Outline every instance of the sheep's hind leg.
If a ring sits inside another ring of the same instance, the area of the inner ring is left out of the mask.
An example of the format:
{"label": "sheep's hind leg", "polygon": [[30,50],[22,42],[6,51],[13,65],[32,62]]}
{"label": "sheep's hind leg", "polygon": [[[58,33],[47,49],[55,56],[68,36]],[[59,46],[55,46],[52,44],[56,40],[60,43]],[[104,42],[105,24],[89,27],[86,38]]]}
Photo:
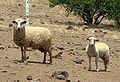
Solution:
{"label": "sheep's hind leg", "polygon": [[46,63],[46,52],[44,52],[44,56],[43,63]]}

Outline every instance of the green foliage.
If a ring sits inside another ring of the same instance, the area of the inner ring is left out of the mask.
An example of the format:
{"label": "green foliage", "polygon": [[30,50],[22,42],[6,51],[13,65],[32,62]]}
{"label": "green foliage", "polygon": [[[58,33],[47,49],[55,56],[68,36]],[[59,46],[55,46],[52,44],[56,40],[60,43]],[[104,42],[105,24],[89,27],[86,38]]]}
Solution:
{"label": "green foliage", "polygon": [[56,7],[54,6],[59,5],[65,8],[68,16],[70,13],[74,13],[72,14],[76,16],[82,17],[85,22],[89,25],[90,24],[99,25],[101,21],[102,21],[105,16],[106,16],[110,19],[115,19],[119,17],[120,19],[120,0],[49,0],[50,2],[50,7]]}

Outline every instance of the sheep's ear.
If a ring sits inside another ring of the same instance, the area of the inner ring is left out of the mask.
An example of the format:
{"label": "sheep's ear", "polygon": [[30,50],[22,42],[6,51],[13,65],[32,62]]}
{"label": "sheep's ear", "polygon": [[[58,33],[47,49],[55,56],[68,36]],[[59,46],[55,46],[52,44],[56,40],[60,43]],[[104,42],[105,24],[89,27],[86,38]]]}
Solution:
{"label": "sheep's ear", "polygon": [[13,21],[11,22],[16,24],[18,22],[15,21]]}
{"label": "sheep's ear", "polygon": [[95,41],[99,41],[97,38]]}
{"label": "sheep's ear", "polygon": [[89,38],[86,39],[89,40]]}
{"label": "sheep's ear", "polygon": [[23,21],[22,24],[26,24],[26,21]]}

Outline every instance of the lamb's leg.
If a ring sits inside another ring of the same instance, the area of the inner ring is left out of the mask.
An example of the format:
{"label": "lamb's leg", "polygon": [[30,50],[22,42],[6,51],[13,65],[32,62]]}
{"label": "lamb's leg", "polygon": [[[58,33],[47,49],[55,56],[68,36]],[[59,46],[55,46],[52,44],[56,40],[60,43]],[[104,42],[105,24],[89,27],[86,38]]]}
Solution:
{"label": "lamb's leg", "polygon": [[44,58],[43,63],[47,62],[46,61],[46,52],[44,52]]}
{"label": "lamb's leg", "polygon": [[89,57],[89,66],[88,70],[91,71],[91,57]]}
{"label": "lamb's leg", "polygon": [[97,73],[99,71],[98,66],[98,56],[99,58],[98,54],[95,58],[96,68]]}
{"label": "lamb's leg", "polygon": [[24,61],[24,58],[23,47],[21,47],[21,52],[22,54],[21,61]]}
{"label": "lamb's leg", "polygon": [[108,69],[109,61],[109,57],[107,56],[105,56],[105,61],[106,59],[105,64],[105,71],[110,71]]}
{"label": "lamb's leg", "polygon": [[52,52],[48,53],[50,54],[50,64],[52,64]]}

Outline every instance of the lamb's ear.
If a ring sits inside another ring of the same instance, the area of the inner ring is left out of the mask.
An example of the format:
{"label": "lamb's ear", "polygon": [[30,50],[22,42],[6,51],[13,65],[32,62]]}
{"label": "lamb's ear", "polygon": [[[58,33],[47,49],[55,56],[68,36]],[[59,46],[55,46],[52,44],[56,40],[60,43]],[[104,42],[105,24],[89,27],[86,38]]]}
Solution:
{"label": "lamb's ear", "polygon": [[26,23],[25,19],[22,23],[22,24],[26,24]]}
{"label": "lamb's ear", "polygon": [[17,22],[16,21],[12,21],[12,23],[16,24]]}

